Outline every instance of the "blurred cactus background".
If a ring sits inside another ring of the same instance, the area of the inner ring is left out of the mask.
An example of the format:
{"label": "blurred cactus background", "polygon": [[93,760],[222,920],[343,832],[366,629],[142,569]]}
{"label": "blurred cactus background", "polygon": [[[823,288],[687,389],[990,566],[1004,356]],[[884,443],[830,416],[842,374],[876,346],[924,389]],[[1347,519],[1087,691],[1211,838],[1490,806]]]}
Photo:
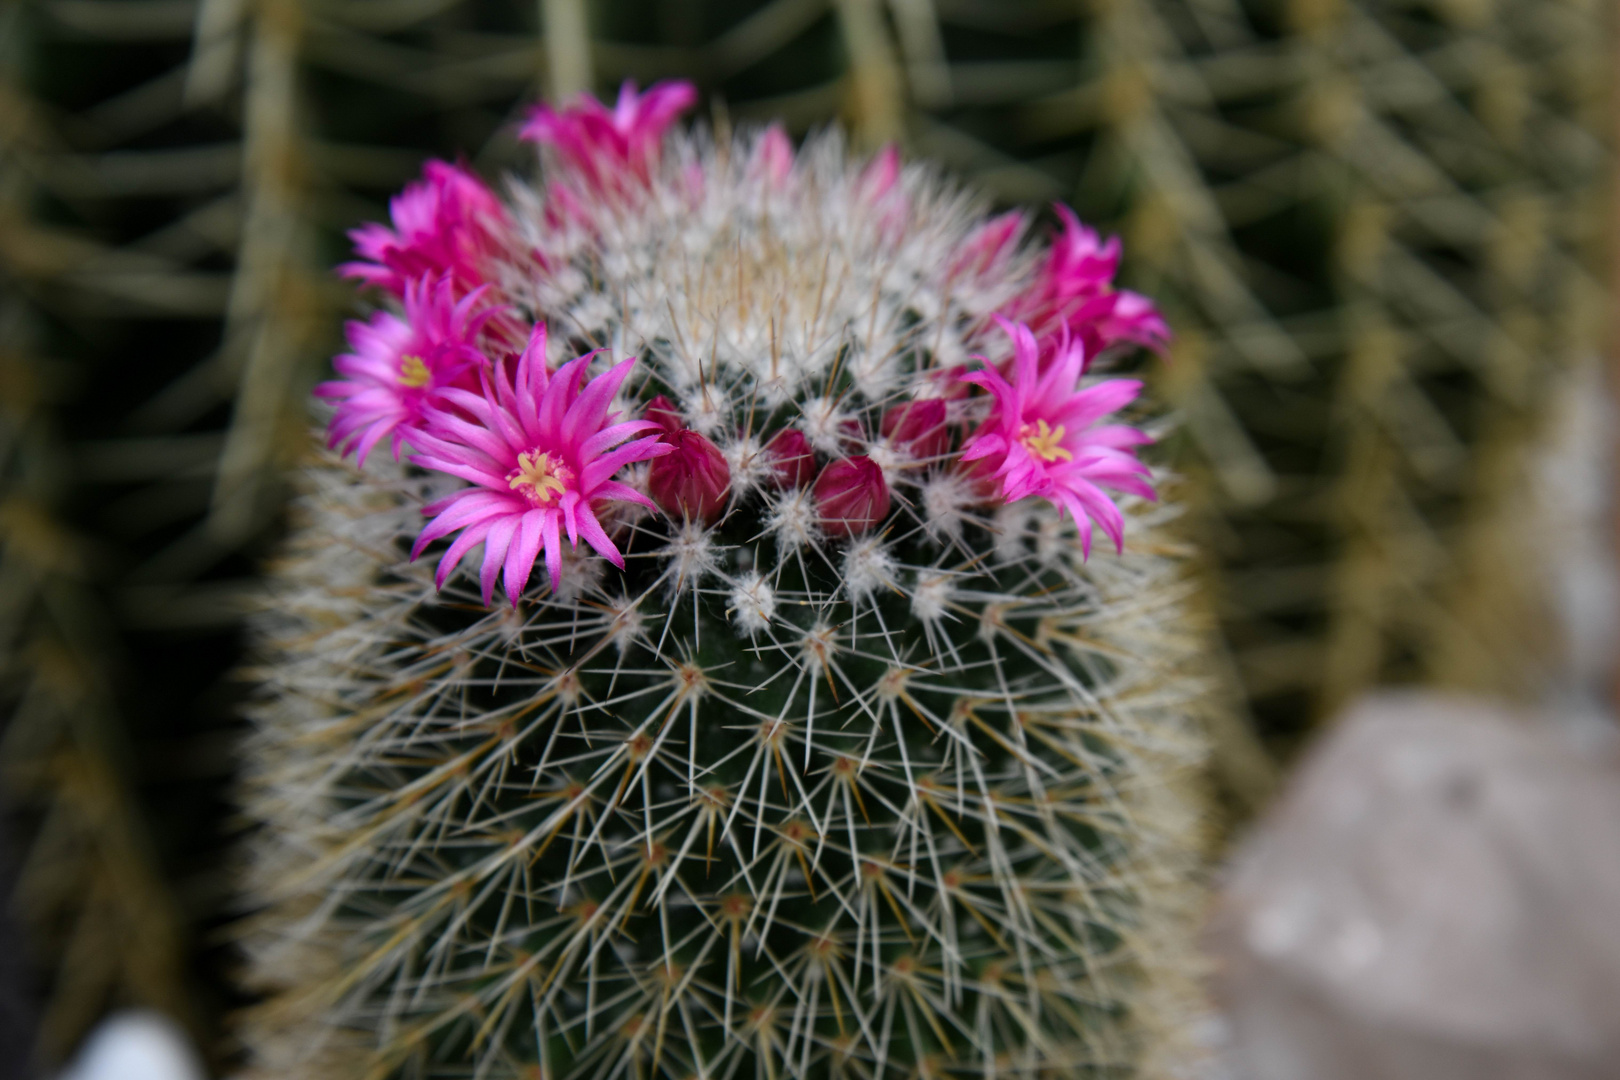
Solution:
{"label": "blurred cactus background", "polygon": [[324,371],[355,293],[330,270],[348,254],[343,231],[377,217],[426,156],[458,157],[492,180],[527,158],[513,127],[525,102],[680,75],[697,83],[713,121],[781,119],[794,134],[842,121],[860,142],[934,160],[1007,206],[1061,200],[1125,241],[1125,282],[1162,302],[1178,339],[1151,377],[1184,421],[1177,451],[1196,504],[1191,518],[1227,655],[1226,691],[1243,721],[1214,732],[1219,779],[1235,814],[1255,809],[1317,720],[1369,685],[1417,683],[1536,695],[1556,649],[1534,560],[1531,453],[1547,435],[1555,394],[1608,345],[1612,8],[1594,0],[6,0],[0,3],[0,793],[0,878],[17,931],[0,929],[0,1003],[19,1003],[0,1023],[0,1047],[25,1029],[43,1068],[60,1065],[109,1009],[147,1005],[185,1024],[220,1072],[234,1051],[220,1037],[233,957],[219,942],[233,880],[229,849],[241,621],[282,528],[286,472],[309,444],[308,388]]}

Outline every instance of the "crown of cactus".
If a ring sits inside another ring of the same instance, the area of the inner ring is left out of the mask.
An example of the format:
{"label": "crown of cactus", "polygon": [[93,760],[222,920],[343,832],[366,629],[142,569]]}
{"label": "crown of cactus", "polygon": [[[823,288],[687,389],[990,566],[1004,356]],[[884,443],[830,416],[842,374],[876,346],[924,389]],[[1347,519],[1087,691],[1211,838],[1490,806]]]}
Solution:
{"label": "crown of cactus", "polygon": [[533,115],[545,184],[513,183],[505,204],[465,170],[437,162],[393,204],[393,223],[360,230],[351,274],[380,289],[388,310],[352,326],[338,381],[323,385],[334,452],[310,469],[298,528],[259,626],[263,666],[245,791],[251,817],[248,968],[267,996],[242,1028],[255,1075],[282,1077],[760,1077],[1151,1073],[1194,996],[1185,922],[1196,893],[1197,635],[1182,607],[1184,577],[1137,449],[1148,437],[1111,416],[1138,396],[1138,382],[1095,375],[1098,359],[1168,337],[1150,302],[1112,286],[1118,252],[1067,212],[1049,245],[1031,239],[1025,214],[986,217],[976,199],[889,151],[857,163],[831,133],[796,150],[778,128],[723,137],[671,129],[692,89],[671,84]]}

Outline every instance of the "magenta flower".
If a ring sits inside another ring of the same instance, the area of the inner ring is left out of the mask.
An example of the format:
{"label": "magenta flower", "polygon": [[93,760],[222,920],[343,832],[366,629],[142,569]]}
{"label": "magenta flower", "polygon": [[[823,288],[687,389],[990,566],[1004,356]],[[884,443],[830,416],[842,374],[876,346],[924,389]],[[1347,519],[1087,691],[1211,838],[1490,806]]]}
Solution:
{"label": "magenta flower", "polygon": [[1145,479],[1151,471],[1133,456],[1132,448],[1151,441],[1145,433],[1129,425],[1097,423],[1135,399],[1143,386],[1138,380],[1108,379],[1082,389],[1077,385],[1086,365],[1086,354],[1079,342],[1068,342],[1041,371],[1037,341],[1028,326],[998,320],[1013,338],[1015,351],[1011,383],[991,366],[961,378],[987,390],[995,397],[990,415],[966,443],[961,456],[963,463],[983,459],[992,477],[1000,480],[1002,498],[1011,503],[1035,495],[1072,514],[1080,531],[1083,555],[1089,555],[1094,520],[1122,552],[1124,518],[1104,487],[1153,499],[1156,494]]}
{"label": "magenta flower", "polygon": [[485,281],[485,268],[503,250],[503,238],[513,231],[507,212],[492,191],[473,172],[437,159],[426,164],[422,180],[410,184],[389,203],[392,228],[374,222],[349,232],[360,260],[340,266],[341,273],[403,296],[409,283],[427,275],[437,278],[448,274],[459,296],[471,292]]}
{"label": "magenta flower", "polygon": [[1089,356],[1122,341],[1162,351],[1171,337],[1169,326],[1147,298],[1112,286],[1120,258],[1120,243],[1116,236],[1103,242],[1097,232],[1082,224],[1070,208],[1058,203],[1054,207],[1063,221],[1063,231],[1054,241],[1033,285],[999,313],[1010,320],[1027,324],[1041,345],[1041,363],[1049,363],[1071,338],[1080,341]]}
{"label": "magenta flower", "polygon": [[368,322],[350,321],[345,329],[352,351],[335,357],[333,367],[343,379],[321,383],[313,392],[338,404],[329,428],[329,445],[346,454],[354,452],[361,467],[372,448],[385,437],[391,438],[394,457],[398,460],[403,442],[414,445],[428,411],[440,405],[451,387],[474,388],[488,362],[477,343],[484,324],[501,309],[478,310],[488,286],[480,287],[456,301],[453,280],[448,274],[433,282],[426,278],[407,284],[404,291],[405,321],[388,312],[379,312]]}
{"label": "magenta flower", "polygon": [[1094,302],[1088,320],[1095,329],[1100,341],[1105,345],[1120,341],[1126,341],[1161,352],[1167,347],[1172,336],[1168,324],[1151,300],[1145,296],[1128,290],[1118,290],[1108,296],[1110,303]]}
{"label": "magenta flower", "polygon": [[636,361],[627,359],[580,387],[591,354],[568,362],[552,375],[545,366],[546,336],[544,325],[536,328],[518,361],[499,365],[483,381],[481,394],[455,388],[445,395],[454,410],[434,413],[429,433],[421,436],[416,464],[468,480],[474,485],[424,508],[432,518],[411,550],[416,559],[430,542],[460,530],[438,564],[435,579],[439,588],[472,547],[484,544],[480,581],[484,603],[491,604],[496,580],[503,570],[505,594],[515,607],[543,550],[553,592],[560,586],[563,532],[576,548],[581,537],[597,552],[622,569],[623,558],[599,522],[598,509],[606,501],[623,500],[654,508],[646,496],[611,478],[624,466],[671,452],[656,435],[624,442],[659,425],[647,420],[617,422],[609,403]]}
{"label": "magenta flower", "polygon": [[519,137],[551,147],[566,166],[580,175],[596,191],[623,191],[631,177],[644,186],[650,181],[665,134],[679,116],[697,102],[697,91],[689,81],[674,80],[657,83],[638,95],[635,82],[627,80],[622,86],[616,106],[612,111],[591,95],[580,95],[573,104],[560,111],[542,103],[534,108]]}

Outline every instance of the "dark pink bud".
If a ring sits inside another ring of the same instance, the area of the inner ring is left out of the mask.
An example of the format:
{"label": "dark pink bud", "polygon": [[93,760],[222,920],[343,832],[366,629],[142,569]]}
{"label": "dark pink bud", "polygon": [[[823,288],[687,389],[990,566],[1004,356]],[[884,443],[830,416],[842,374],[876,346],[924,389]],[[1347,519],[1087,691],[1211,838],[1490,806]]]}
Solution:
{"label": "dark pink bud", "polygon": [[647,403],[643,410],[643,418],[658,424],[665,433],[673,433],[681,430],[685,426],[679,410],[665,395],[657,395]]}
{"label": "dark pink bud", "polygon": [[723,510],[729,493],[730,471],[722,452],[707,438],[690,429],[681,429],[661,435],[661,441],[674,447],[674,451],[654,460],[648,473],[648,493],[655,503],[672,517],[713,524]]}
{"label": "dark pink bud", "polygon": [[764,452],[772,464],[772,479],[779,488],[801,488],[811,483],[817,473],[813,449],[807,437],[798,428],[785,428],[772,437],[765,445]]}
{"label": "dark pink bud", "polygon": [[897,448],[904,449],[916,459],[925,461],[941,457],[949,450],[950,434],[946,418],[946,403],[940,399],[934,398],[914,401],[892,407],[884,413],[881,423],[881,432]]}
{"label": "dark pink bud", "polygon": [[814,493],[821,526],[829,535],[837,537],[856,535],[869,531],[886,517],[890,506],[889,491],[879,466],[864,454],[831,463],[823,469],[815,484]]}

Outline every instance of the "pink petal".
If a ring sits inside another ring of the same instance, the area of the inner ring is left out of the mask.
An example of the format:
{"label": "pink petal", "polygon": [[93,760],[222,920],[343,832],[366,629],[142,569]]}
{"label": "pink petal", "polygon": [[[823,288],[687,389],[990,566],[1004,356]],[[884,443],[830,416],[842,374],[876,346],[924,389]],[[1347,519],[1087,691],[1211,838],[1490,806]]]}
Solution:
{"label": "pink petal", "polygon": [[501,568],[505,561],[509,547],[521,519],[520,515],[506,515],[494,520],[485,538],[485,549],[480,574],[480,585],[484,606],[491,606],[494,587]]}
{"label": "pink petal", "polygon": [[614,481],[605,481],[592,489],[591,497],[598,500],[621,501],[634,503],[655,511],[659,508],[649,497],[624,484]]}
{"label": "pink petal", "polygon": [[484,539],[495,519],[491,518],[474,523],[455,539],[441,558],[435,573],[435,586],[442,590],[450,574],[460,562],[464,555]]}
{"label": "pink petal", "polygon": [[431,542],[482,517],[489,517],[514,512],[514,501],[510,497],[479,488],[463,490],[446,500],[441,500],[425,508],[424,512],[437,514],[425,527],[413,545],[410,556],[412,560],[417,559]]}
{"label": "pink petal", "polygon": [[543,540],[544,524],[544,513],[540,511],[530,511],[521,515],[519,533],[508,546],[504,569],[504,586],[508,598],[514,607],[527,586]]}
{"label": "pink petal", "polygon": [[661,436],[651,436],[629,443],[597,458],[582,470],[579,483],[582,491],[593,497],[601,483],[619,471],[624,465],[664,455],[673,451],[673,447],[660,441]]}
{"label": "pink petal", "polygon": [[583,505],[578,509],[577,518],[580,534],[592,548],[618,568],[623,569],[625,564],[622,555],[603,529],[593,510],[587,505]]}
{"label": "pink petal", "polygon": [[544,540],[546,564],[553,594],[559,589],[561,576],[561,541],[559,527],[560,513],[554,508],[543,511],[544,519]]}

